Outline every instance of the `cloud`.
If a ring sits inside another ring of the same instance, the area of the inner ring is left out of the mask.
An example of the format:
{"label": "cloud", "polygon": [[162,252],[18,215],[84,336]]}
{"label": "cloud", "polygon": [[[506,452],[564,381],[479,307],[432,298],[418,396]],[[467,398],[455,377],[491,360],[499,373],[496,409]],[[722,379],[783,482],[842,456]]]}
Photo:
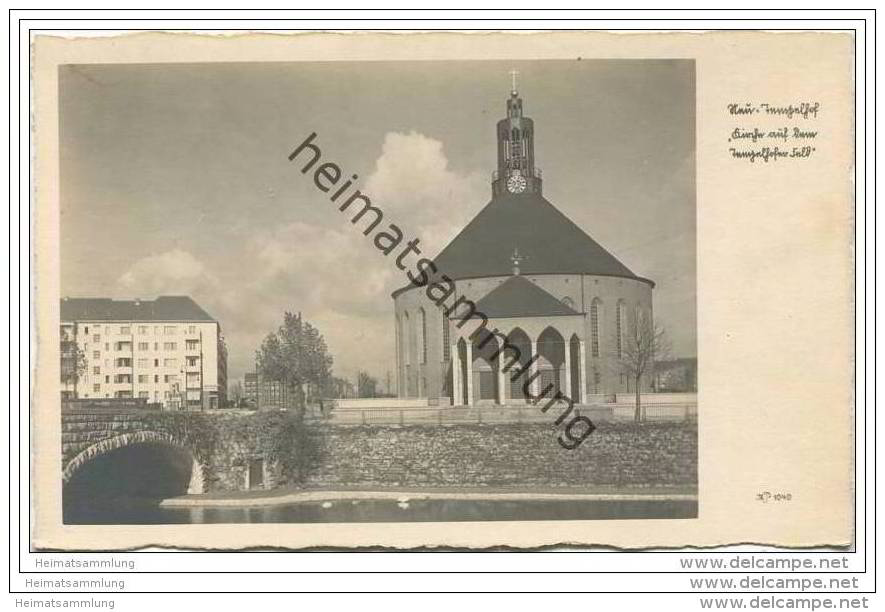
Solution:
{"label": "cloud", "polygon": [[374,172],[367,178],[364,191],[383,208],[388,216],[404,229],[421,238],[423,252],[434,256],[455,236],[489,199],[489,188],[486,175],[478,172],[460,173],[451,169],[442,142],[411,130],[411,133],[389,132],[385,136],[381,154],[376,161]]}
{"label": "cloud", "polygon": [[271,287],[275,295],[286,296],[306,309],[330,310],[347,314],[377,313],[386,306],[385,297],[401,279],[397,278],[400,273],[391,260],[383,256],[362,233],[348,223],[338,230],[296,222],[278,228],[267,234],[253,240],[251,247],[256,265],[252,285],[266,295]]}
{"label": "cloud", "polygon": [[[181,248],[147,256],[133,263],[116,281],[117,294],[127,298],[174,294],[190,295],[221,323],[229,345],[229,371],[233,380],[254,367],[254,353],[264,336],[278,327],[284,311],[300,312],[321,330],[335,360],[335,374],[354,378],[357,369],[364,369],[383,380],[387,371],[395,370],[392,291],[409,281],[395,265],[395,254],[385,257],[350,219],[349,215],[341,214],[326,227],[300,221],[254,229],[236,246],[239,255],[232,260],[205,259]],[[395,223],[406,232],[405,241],[420,236],[422,252],[434,257],[489,198],[484,175],[459,173],[451,169],[442,142],[415,132],[405,133],[387,133],[373,171],[361,190],[386,212],[384,224]]]}
{"label": "cloud", "polygon": [[205,292],[218,287],[218,279],[207,270],[206,266],[189,252],[177,248],[163,253],[150,255],[137,261],[123,274],[117,280],[116,285],[118,292],[129,297],[136,295],[155,295],[188,294],[195,292]]}

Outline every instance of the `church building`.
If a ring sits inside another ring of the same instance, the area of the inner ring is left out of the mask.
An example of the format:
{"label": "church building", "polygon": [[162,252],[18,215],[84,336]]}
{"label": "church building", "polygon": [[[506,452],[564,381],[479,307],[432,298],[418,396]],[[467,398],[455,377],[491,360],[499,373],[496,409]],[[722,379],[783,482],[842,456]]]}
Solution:
{"label": "church building", "polygon": [[492,199],[434,260],[437,270],[454,280],[456,295],[470,299],[488,319],[488,329],[498,329],[501,337],[470,336],[475,327],[460,324],[459,312],[449,312],[432,301],[422,288],[412,285],[394,291],[398,393],[401,398],[422,398],[456,406],[483,403],[511,404],[527,402],[523,377],[511,381],[515,369],[505,372],[508,353],[500,350],[505,343],[519,348],[521,364],[538,375],[533,383],[539,389],[552,385],[579,404],[589,404],[601,396],[632,391],[633,382],[619,364],[631,329],[639,321],[652,321],[652,280],[640,278],[543,197],[541,170],[535,165],[533,120],[523,115],[523,103],[514,85],[506,104],[506,116],[497,123],[497,170],[491,175]]}

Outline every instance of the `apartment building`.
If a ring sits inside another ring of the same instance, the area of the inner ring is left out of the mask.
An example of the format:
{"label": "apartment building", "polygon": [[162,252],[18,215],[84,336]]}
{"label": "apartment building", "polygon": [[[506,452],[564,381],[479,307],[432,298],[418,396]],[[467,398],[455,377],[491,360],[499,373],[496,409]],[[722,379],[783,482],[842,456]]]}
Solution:
{"label": "apartment building", "polygon": [[62,396],[81,398],[146,398],[149,403],[161,404],[166,410],[201,410],[219,408],[226,404],[227,375],[226,366],[227,356],[220,324],[188,296],[161,296],[153,300],[114,300],[107,298],[62,298],[60,306],[60,326],[62,346]]}

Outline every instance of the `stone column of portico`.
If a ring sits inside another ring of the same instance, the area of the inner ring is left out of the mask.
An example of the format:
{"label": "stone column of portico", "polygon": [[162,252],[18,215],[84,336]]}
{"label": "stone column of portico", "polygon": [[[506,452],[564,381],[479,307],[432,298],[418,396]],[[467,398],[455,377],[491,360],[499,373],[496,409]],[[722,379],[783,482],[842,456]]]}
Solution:
{"label": "stone column of portico", "polygon": [[581,339],[579,342],[579,380],[580,384],[579,395],[579,404],[586,404],[587,400],[586,369],[586,357],[585,342]]}
{"label": "stone column of portico", "polygon": [[538,366],[537,362],[539,358],[538,351],[537,341],[531,338],[530,357],[531,361],[528,375],[531,380],[531,388],[530,392],[533,397],[536,398],[540,395],[540,377],[538,374]]}
{"label": "stone column of portico", "polygon": [[509,385],[507,383],[507,377],[504,368],[504,359],[500,354],[497,360],[498,388],[498,404],[505,404],[508,398]]}
{"label": "stone column of portico", "polygon": [[471,406],[474,402],[473,395],[473,372],[472,363],[473,359],[472,352],[472,341],[466,341],[466,374],[467,404]]}
{"label": "stone column of portico", "polygon": [[452,394],[452,405],[461,405],[463,395],[461,389],[461,376],[460,357],[457,343],[451,346],[451,360],[453,377]]}
{"label": "stone column of portico", "polygon": [[565,394],[575,401],[578,401],[578,398],[571,398],[572,390],[571,364],[570,345],[570,341],[566,340],[564,343],[564,358],[565,380]]}

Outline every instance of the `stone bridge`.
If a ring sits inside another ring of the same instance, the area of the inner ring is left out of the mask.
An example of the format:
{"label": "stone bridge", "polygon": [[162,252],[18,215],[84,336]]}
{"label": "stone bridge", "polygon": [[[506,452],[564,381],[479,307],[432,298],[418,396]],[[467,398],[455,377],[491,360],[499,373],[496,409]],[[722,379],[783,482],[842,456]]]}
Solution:
{"label": "stone bridge", "polygon": [[[62,475],[65,485],[84,479],[89,471],[93,486],[112,486],[117,481],[131,481],[134,486],[147,486],[160,479],[181,483],[165,494],[195,494],[216,491],[270,488],[281,480],[280,466],[297,454],[297,433],[290,415],[280,412],[242,413],[230,411],[195,412],[164,412],[141,410],[81,410],[62,411]],[[95,483],[103,479],[115,482]]]}

